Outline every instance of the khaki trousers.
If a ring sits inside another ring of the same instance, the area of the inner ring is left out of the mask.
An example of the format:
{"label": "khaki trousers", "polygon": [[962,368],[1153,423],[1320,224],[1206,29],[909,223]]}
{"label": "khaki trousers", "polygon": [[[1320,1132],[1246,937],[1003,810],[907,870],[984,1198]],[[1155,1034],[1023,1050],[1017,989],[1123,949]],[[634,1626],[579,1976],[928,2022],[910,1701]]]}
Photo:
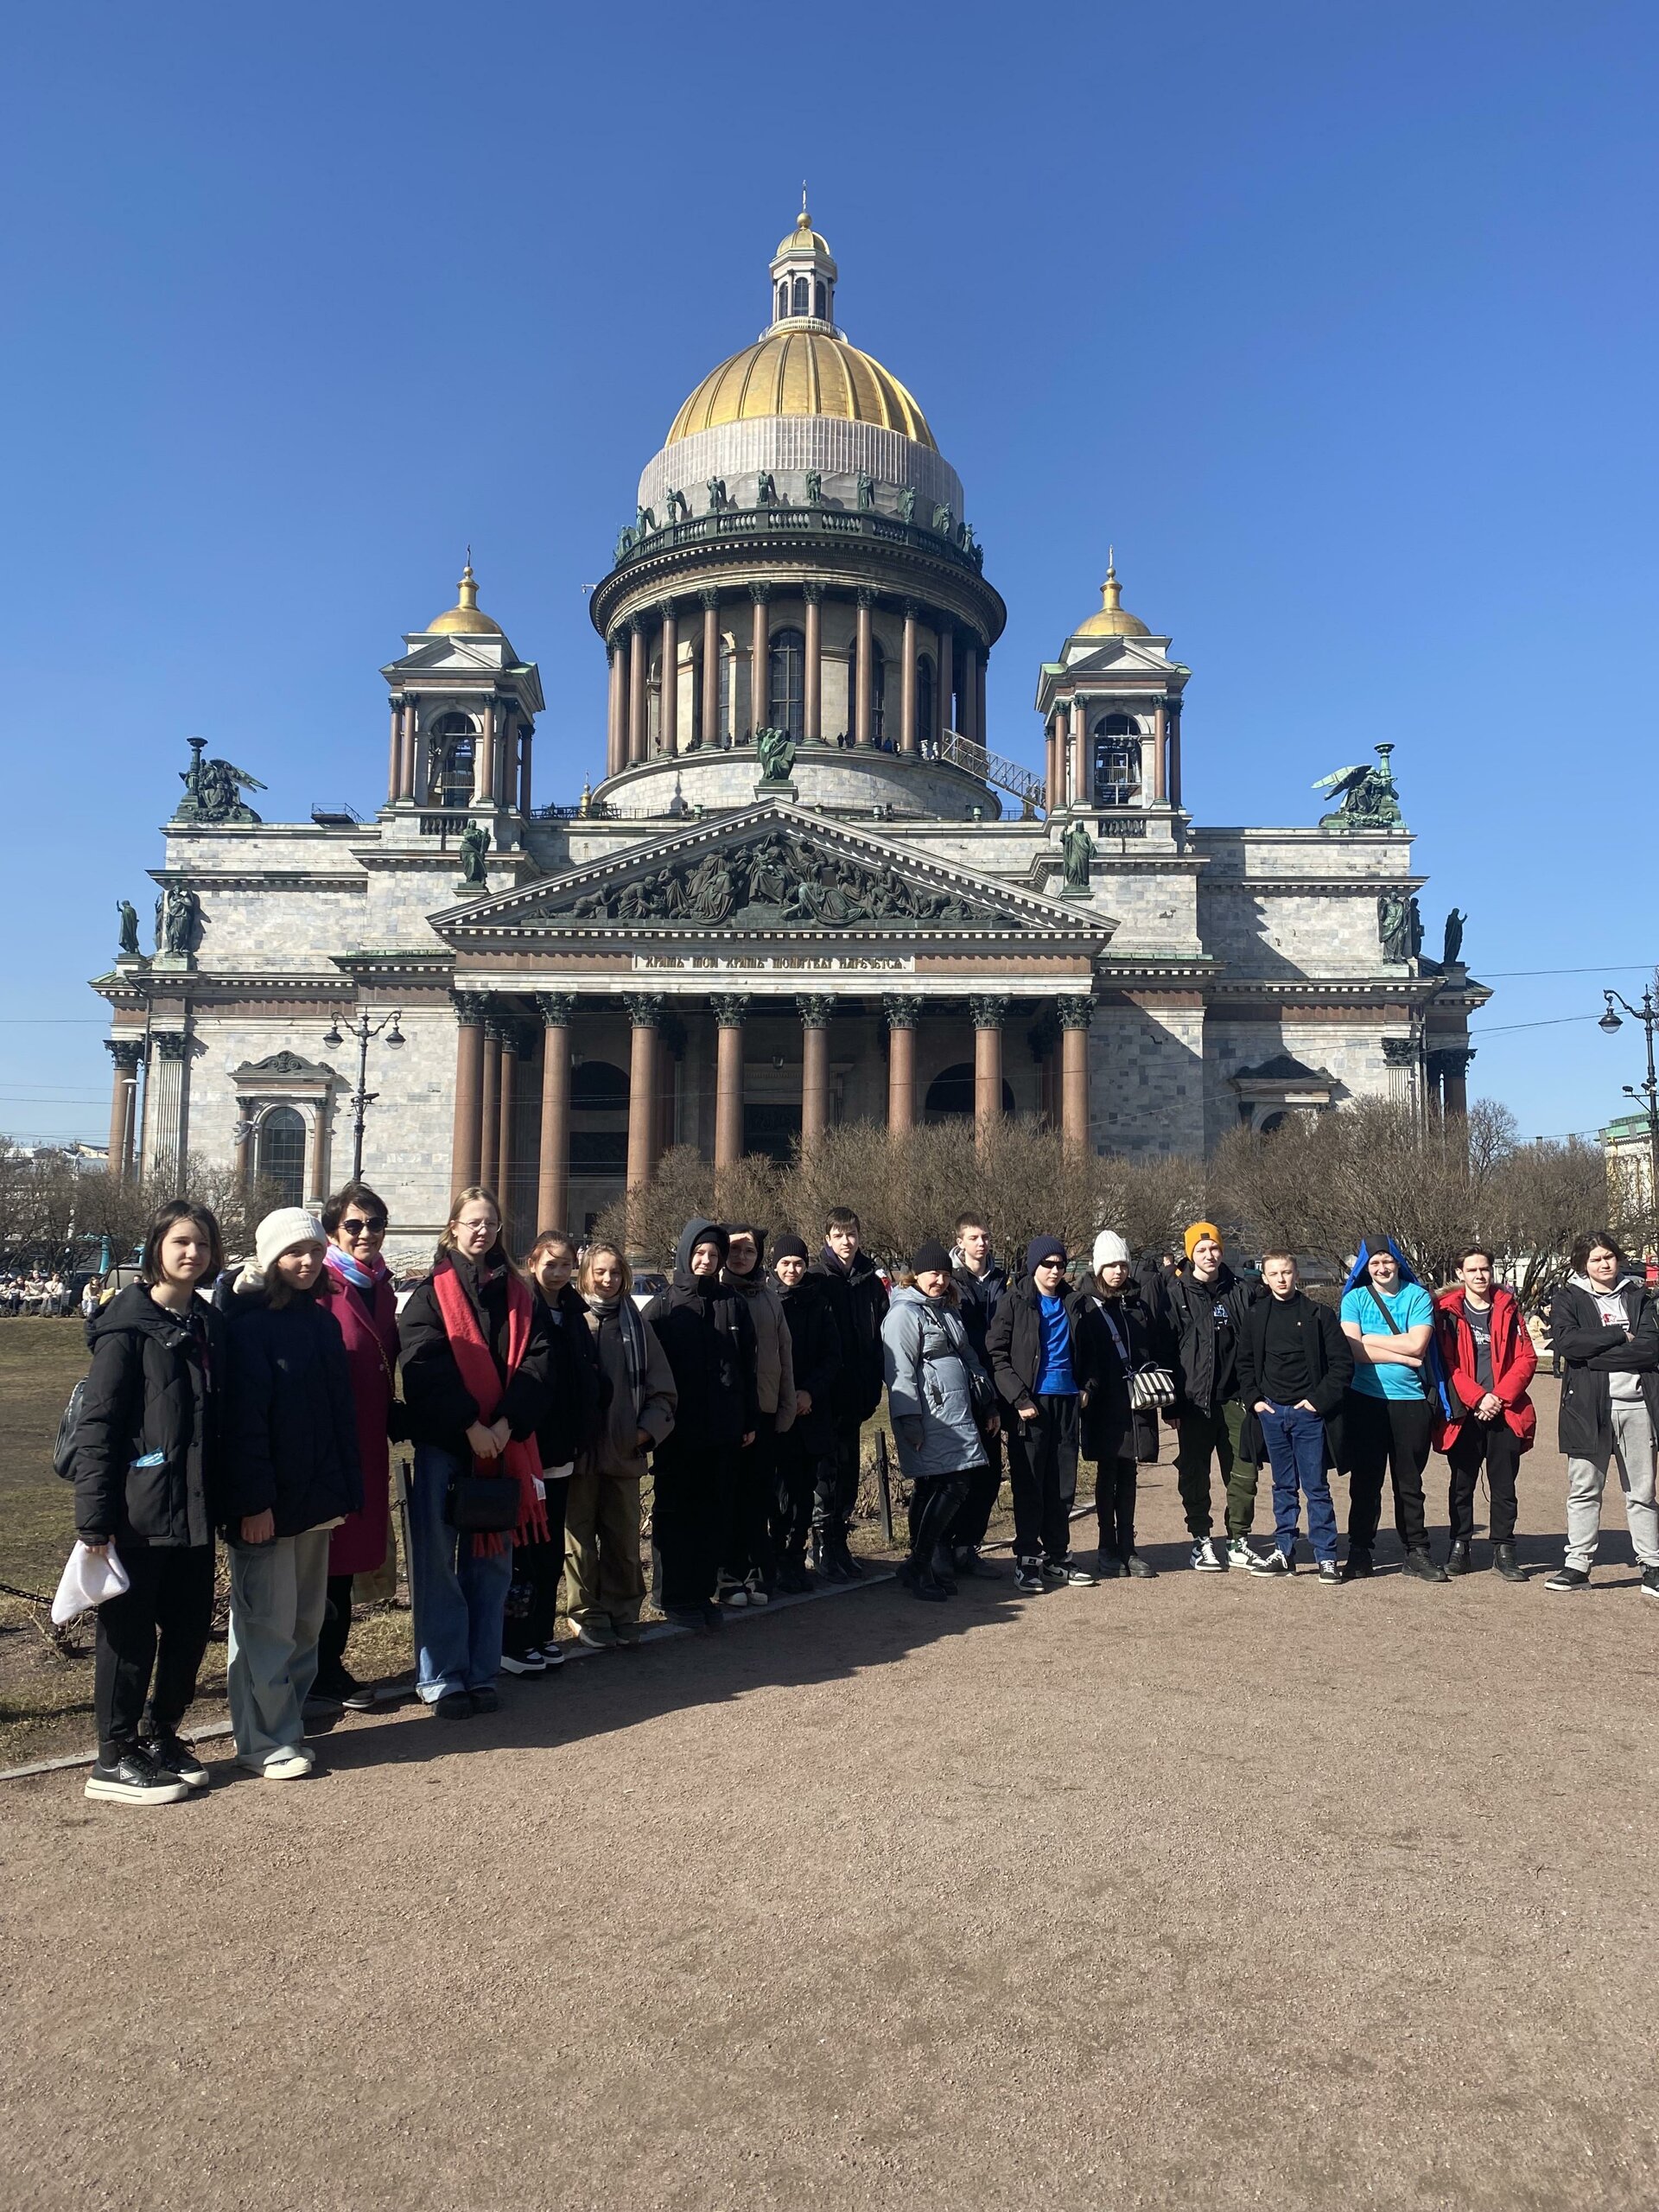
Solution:
{"label": "khaki trousers", "polygon": [[566,1483],[565,1560],[567,1614],[574,1626],[606,1621],[620,1628],[637,1624],[645,1590],[641,1553],[640,1478],[604,1475],[576,1470]]}

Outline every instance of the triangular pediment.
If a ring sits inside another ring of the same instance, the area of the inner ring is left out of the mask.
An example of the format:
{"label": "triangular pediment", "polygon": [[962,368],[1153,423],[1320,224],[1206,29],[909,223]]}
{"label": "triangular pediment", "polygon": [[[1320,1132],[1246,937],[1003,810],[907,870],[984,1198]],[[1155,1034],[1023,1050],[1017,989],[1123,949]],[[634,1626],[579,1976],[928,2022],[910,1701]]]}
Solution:
{"label": "triangular pediment", "polygon": [[561,931],[575,936],[716,931],[723,935],[1020,934],[1103,943],[1111,927],[1097,912],[976,874],[904,844],[780,801],[666,833],[593,863],[435,915],[432,926],[452,943]]}

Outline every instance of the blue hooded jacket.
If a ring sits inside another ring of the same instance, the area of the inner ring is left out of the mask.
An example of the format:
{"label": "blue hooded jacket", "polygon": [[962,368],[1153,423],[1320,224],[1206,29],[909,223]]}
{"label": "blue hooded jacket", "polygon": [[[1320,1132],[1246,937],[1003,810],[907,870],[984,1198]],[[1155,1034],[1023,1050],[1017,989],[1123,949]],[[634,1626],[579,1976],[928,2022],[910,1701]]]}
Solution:
{"label": "blue hooded jacket", "polygon": [[[1421,1281],[1391,1234],[1377,1238],[1362,1237],[1354,1264],[1342,1287],[1343,1298],[1351,1290],[1370,1288],[1367,1266],[1373,1252],[1388,1251],[1398,1263],[1402,1282],[1424,1288],[1433,1303],[1433,1294]],[[1448,1421],[1459,1417],[1452,1402],[1436,1331],[1432,1328],[1422,1370],[1426,1395],[1432,1405],[1438,1402],[1443,1418]]]}

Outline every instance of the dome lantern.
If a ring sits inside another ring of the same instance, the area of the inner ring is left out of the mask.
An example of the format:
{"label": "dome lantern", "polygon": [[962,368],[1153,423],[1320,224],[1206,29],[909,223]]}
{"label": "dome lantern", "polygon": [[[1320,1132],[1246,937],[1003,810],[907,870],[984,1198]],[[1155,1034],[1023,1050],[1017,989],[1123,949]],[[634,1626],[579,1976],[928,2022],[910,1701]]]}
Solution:
{"label": "dome lantern", "polygon": [[804,182],[802,207],[792,232],[782,240],[770,266],[772,283],[772,325],[807,322],[834,328],[834,290],[839,270],[824,238],[812,228]]}
{"label": "dome lantern", "polygon": [[1079,625],[1075,635],[1080,637],[1113,636],[1124,637],[1146,637],[1151,634],[1147,625],[1122,607],[1121,591],[1115,564],[1115,548],[1109,548],[1107,575],[1102,586],[1102,605],[1099,610]]}
{"label": "dome lantern", "polygon": [[456,606],[436,617],[429,626],[428,634],[454,634],[501,635],[500,626],[479,607],[476,583],[467,547],[467,557],[460,582]]}

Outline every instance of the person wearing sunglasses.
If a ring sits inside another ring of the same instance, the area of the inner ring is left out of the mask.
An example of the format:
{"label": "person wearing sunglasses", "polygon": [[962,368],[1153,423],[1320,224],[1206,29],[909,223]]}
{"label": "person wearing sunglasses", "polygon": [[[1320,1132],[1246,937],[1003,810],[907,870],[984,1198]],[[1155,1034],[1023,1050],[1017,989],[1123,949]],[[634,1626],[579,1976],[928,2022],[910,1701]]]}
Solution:
{"label": "person wearing sunglasses", "polygon": [[355,1575],[377,1572],[385,1563],[391,1535],[389,1443],[406,1434],[395,1391],[398,1338],[396,1295],[382,1253],[388,1226],[388,1207],[369,1185],[353,1181],[328,1200],[321,1217],[328,1240],[319,1294],[339,1325],[346,1346],[355,1414],[365,1503],[333,1532],[329,1548],[327,1612],[319,1641],[317,1678],[311,1695],[316,1703],[365,1711],[375,1704],[373,1687],[358,1682],[346,1664]]}

